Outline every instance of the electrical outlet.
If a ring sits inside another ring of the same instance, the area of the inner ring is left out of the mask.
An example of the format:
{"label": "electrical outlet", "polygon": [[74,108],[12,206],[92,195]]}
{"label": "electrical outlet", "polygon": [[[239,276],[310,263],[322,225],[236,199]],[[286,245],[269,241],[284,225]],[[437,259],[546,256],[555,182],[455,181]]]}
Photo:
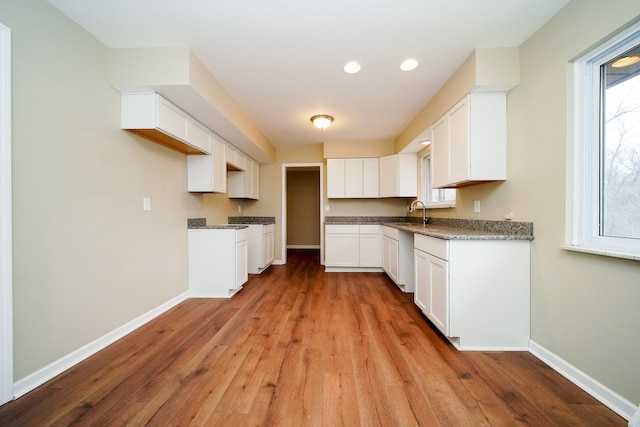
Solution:
{"label": "electrical outlet", "polygon": [[328,204],[326,205],[325,206],[325,211],[328,212],[330,211],[330,205]]}
{"label": "electrical outlet", "polygon": [[480,208],[480,202],[479,200],[475,200],[474,203],[474,211],[475,213],[479,213],[481,209]]}
{"label": "electrical outlet", "polygon": [[151,199],[148,197],[144,197],[143,200],[143,210],[146,211],[150,211],[151,209]]}
{"label": "electrical outlet", "polygon": [[238,205],[237,207],[237,211],[240,212],[242,211],[242,209],[241,205]]}

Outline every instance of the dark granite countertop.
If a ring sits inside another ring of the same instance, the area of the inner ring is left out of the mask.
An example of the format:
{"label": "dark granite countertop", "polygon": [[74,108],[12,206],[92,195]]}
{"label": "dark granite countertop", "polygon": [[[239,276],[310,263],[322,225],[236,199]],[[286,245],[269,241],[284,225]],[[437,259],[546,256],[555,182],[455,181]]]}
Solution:
{"label": "dark granite countertop", "polygon": [[379,224],[410,232],[448,240],[533,240],[533,223],[529,222],[497,221],[437,218],[432,218],[426,226],[422,224],[422,219],[418,217],[357,217],[325,217],[325,224]]}
{"label": "dark granite countertop", "polygon": [[245,224],[254,225],[252,224],[262,225],[275,224],[275,217],[269,216],[238,216],[234,217],[228,217],[228,224]]}
{"label": "dark granite countertop", "polygon": [[206,225],[206,218],[188,218],[187,223],[188,229],[240,229],[247,228],[247,225],[239,224],[222,224]]}

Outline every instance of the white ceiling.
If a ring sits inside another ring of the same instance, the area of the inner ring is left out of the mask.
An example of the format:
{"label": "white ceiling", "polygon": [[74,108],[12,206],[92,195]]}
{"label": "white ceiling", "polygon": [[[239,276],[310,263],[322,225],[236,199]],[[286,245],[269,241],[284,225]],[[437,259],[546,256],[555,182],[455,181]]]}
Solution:
{"label": "white ceiling", "polygon": [[[566,4],[569,0],[325,0],[315,3],[297,0],[107,0],[47,0],[109,47],[189,47],[245,110],[276,148],[328,141],[361,141],[394,139],[476,47],[513,47],[521,44]],[[315,129],[308,120],[314,114],[328,114],[335,117],[334,125],[323,131]],[[408,56],[420,60],[419,68],[411,72],[400,72],[399,63]],[[351,59],[363,63],[362,71],[354,76],[343,73],[342,66]]]}

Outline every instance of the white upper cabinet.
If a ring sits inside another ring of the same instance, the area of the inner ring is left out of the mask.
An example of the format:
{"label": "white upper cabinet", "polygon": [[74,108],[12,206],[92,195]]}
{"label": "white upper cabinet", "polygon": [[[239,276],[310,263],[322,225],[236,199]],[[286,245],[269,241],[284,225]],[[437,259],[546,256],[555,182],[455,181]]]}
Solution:
{"label": "white upper cabinet", "polygon": [[507,138],[506,115],[506,93],[475,93],[465,97],[433,125],[432,150],[431,154],[432,170],[432,188],[456,187],[476,182],[506,180],[506,156]]}
{"label": "white upper cabinet", "polygon": [[379,197],[417,197],[417,154],[411,153],[409,154],[397,154],[380,158],[379,161]]}
{"label": "white upper cabinet", "polygon": [[189,192],[202,192],[223,193],[227,193],[227,170],[225,156],[225,143],[216,136],[212,134],[211,141],[211,154],[207,155],[187,155],[187,184]]}
{"label": "white upper cabinet", "polygon": [[344,159],[327,159],[327,198],[378,198],[378,183],[379,179],[378,158],[348,158]]}
{"label": "white upper cabinet", "polygon": [[246,158],[244,154],[231,145],[227,143],[225,150],[226,161],[229,166],[228,170],[238,170],[242,171],[246,170]]}
{"label": "white upper cabinet", "polygon": [[121,127],[155,142],[186,154],[211,154],[211,132],[205,127],[179,108],[161,96],[155,93],[123,93],[121,97]]}
{"label": "white upper cabinet", "polygon": [[379,198],[379,158],[364,158],[363,161],[362,178],[363,176],[363,198]]}
{"label": "white upper cabinet", "polygon": [[243,163],[245,170],[230,170],[227,172],[228,190],[228,194],[230,198],[242,198],[258,200],[259,198],[259,164],[253,160],[242,155]]}
{"label": "white upper cabinet", "polygon": [[345,159],[327,159],[327,198],[345,198]]}

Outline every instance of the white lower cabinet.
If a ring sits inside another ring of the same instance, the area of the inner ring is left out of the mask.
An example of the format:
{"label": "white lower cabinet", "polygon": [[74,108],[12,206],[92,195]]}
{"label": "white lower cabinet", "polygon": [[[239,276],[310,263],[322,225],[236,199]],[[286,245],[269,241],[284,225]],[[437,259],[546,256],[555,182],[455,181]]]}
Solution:
{"label": "white lower cabinet", "polygon": [[413,233],[405,232],[392,227],[382,226],[382,265],[383,269],[394,283],[404,292],[413,292],[414,288],[413,247]]}
{"label": "white lower cabinet", "polygon": [[274,236],[275,224],[250,224],[248,227],[248,246],[248,272],[251,274],[260,274],[270,266],[274,259]]}
{"label": "white lower cabinet", "polygon": [[362,225],[354,224],[327,224],[325,227],[325,267],[327,271],[368,271],[373,271],[380,271],[381,245],[380,230],[381,226],[376,224],[366,224]]}
{"label": "white lower cabinet", "polygon": [[381,225],[359,225],[359,267],[374,267],[379,268],[381,265]]}
{"label": "white lower cabinet", "polygon": [[325,267],[359,267],[359,249],[360,245],[359,236],[359,225],[325,225]]}
{"label": "white lower cabinet", "polygon": [[248,279],[248,228],[204,228],[202,229],[188,229],[188,282],[189,292],[192,297],[208,297],[227,298],[232,296],[241,289]]}
{"label": "white lower cabinet", "polygon": [[414,238],[415,302],[429,320],[460,350],[528,350],[530,334],[530,242],[525,240],[447,240],[416,234]]}

